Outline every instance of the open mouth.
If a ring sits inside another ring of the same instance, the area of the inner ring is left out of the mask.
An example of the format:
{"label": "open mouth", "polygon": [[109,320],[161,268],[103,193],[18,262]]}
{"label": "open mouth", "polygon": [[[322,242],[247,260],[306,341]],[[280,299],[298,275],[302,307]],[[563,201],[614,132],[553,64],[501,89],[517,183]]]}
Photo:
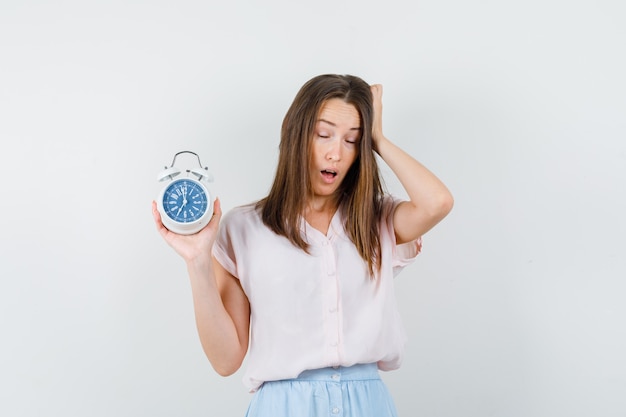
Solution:
{"label": "open mouth", "polygon": [[327,169],[323,170],[322,169],[321,173],[324,178],[331,179],[337,176],[337,172],[330,170],[325,170]]}

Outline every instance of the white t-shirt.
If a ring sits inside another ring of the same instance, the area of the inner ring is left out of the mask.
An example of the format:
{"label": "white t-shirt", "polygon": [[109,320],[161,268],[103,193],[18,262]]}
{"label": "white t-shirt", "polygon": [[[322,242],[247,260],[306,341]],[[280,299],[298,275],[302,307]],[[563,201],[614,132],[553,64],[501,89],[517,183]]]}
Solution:
{"label": "white t-shirt", "polygon": [[377,363],[380,370],[398,369],[402,358],[405,341],[405,332],[397,309],[393,286],[393,277],[404,267],[413,261],[421,249],[421,238],[402,245],[396,245],[392,218],[397,202],[390,197],[386,197],[380,227],[382,259],[381,275],[374,279],[369,276],[367,266],[344,231],[342,218],[339,209],[332,219],[327,235],[315,229],[303,220],[301,230],[310,246],[308,254],[264,225],[258,212],[253,205],[238,207],[230,211],[223,217],[213,254],[226,270],[239,279],[251,306],[250,339],[244,383],[251,391],[255,391],[266,381],[296,378],[303,370],[337,366],[349,366],[359,363]]}

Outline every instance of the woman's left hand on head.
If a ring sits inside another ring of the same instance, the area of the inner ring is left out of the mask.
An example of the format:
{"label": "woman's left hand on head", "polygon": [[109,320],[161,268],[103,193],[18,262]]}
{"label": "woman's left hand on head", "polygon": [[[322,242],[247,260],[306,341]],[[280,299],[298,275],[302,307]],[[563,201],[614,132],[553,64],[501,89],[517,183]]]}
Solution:
{"label": "woman's left hand on head", "polygon": [[370,86],[372,94],[373,100],[373,111],[372,136],[373,144],[375,149],[377,149],[378,142],[384,137],[382,127],[382,100],[383,86],[380,84],[374,84]]}

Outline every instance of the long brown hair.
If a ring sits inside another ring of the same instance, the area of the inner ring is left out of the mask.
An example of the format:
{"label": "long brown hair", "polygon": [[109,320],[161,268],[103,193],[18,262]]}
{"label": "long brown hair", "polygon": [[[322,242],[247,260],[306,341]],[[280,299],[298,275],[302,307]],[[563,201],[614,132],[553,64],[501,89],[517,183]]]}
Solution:
{"label": "long brown hair", "polygon": [[302,86],[286,114],[282,125],[278,164],[274,181],[268,196],[257,203],[264,223],[277,234],[284,236],[297,246],[308,252],[308,245],[301,235],[300,227],[308,195],[312,194],[309,172],[312,141],[316,122],[322,105],[330,99],[338,98],[354,106],[360,115],[361,129],[360,147],[357,157],[337,191],[337,202],[345,220],[344,229],[366,263],[372,276],[380,269],[381,249],[378,229],[382,208],[383,191],[372,142],[373,100],[369,84],[356,76],[327,74],[314,77]]}

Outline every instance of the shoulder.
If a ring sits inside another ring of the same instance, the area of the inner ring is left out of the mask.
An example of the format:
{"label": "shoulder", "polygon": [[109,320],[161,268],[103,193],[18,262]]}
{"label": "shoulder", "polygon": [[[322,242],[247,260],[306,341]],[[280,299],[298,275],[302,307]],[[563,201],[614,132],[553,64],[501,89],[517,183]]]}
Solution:
{"label": "shoulder", "polygon": [[381,219],[382,222],[387,223],[391,220],[392,222],[394,212],[397,207],[402,201],[402,200],[389,194],[385,194],[382,198]]}
{"label": "shoulder", "polygon": [[226,212],[221,221],[221,226],[226,227],[234,227],[234,228],[246,226],[251,226],[259,223],[262,223],[259,211],[254,203],[235,207]]}
{"label": "shoulder", "polygon": [[214,245],[212,250],[213,254],[223,267],[235,277],[239,276],[237,265],[238,265],[238,258],[237,254],[248,246],[247,242],[256,240],[254,236],[259,233],[263,224],[257,211],[254,204],[243,205],[231,209],[223,215],[219,227],[219,231]]}
{"label": "shoulder", "polygon": [[421,251],[422,245],[422,238],[420,237],[412,241],[401,244],[397,244],[394,225],[394,213],[397,208],[404,200],[394,196],[386,194],[383,199],[381,221],[380,223],[381,227],[381,244],[390,248],[393,258],[394,274],[396,274],[405,266],[412,262]]}

